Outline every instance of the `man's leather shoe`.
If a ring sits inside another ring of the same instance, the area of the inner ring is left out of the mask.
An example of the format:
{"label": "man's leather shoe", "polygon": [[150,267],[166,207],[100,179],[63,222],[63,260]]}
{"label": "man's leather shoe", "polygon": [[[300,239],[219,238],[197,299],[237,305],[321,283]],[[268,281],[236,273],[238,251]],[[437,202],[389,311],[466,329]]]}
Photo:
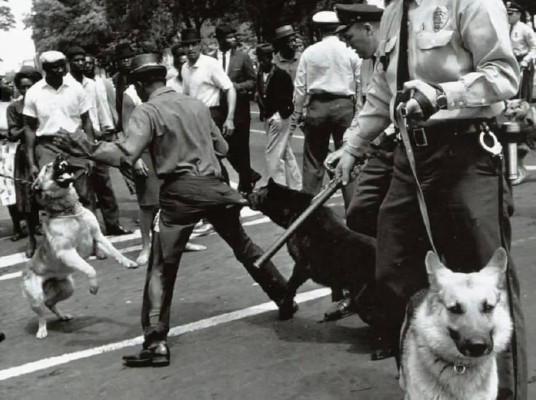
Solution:
{"label": "man's leather shoe", "polygon": [[354,313],[351,307],[351,298],[345,298],[336,304],[335,309],[331,309],[325,312],[324,317],[324,321],[333,321],[341,319]]}
{"label": "man's leather shoe", "polygon": [[107,234],[109,235],[116,236],[129,234],[133,233],[133,230],[130,230],[126,229],[120,225],[116,225],[107,228]]}
{"label": "man's leather shoe", "polygon": [[168,366],[170,363],[170,353],[169,348],[166,343],[162,343],[156,346],[147,349],[143,349],[138,355],[123,356],[123,364],[128,367],[159,367]]}

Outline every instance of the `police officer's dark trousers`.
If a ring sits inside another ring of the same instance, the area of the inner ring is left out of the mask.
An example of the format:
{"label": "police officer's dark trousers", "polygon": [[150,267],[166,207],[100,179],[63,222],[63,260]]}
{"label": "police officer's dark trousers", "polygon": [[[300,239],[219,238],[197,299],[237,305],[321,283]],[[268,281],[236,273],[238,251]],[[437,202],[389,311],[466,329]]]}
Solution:
{"label": "police officer's dark trousers", "polygon": [[252,265],[263,253],[262,249],[253,243],[242,227],[239,219],[242,200],[240,195],[220,179],[213,177],[183,177],[172,181],[166,180],[161,188],[160,197],[161,214],[159,225],[160,233],[154,234],[143,299],[142,312],[142,325],[145,337],[144,347],[148,347],[161,341],[165,341],[169,330],[171,304],[174,286],[182,254],[195,224],[202,218],[206,218],[214,227],[216,231],[232,249],[238,261],[243,264],[250,275],[260,286],[272,301],[278,302],[286,294],[287,284],[285,279],[271,262],[265,263],[262,268],[257,268]]}
{"label": "police officer's dark trousers", "polygon": [[[485,266],[496,249],[501,246],[509,248],[510,227],[507,210],[499,206],[501,195],[501,187],[506,185],[498,160],[481,148],[478,139],[478,132],[454,134],[454,129],[447,127],[431,128],[427,135],[428,145],[418,146],[416,138],[410,133],[414,149],[418,174],[428,209],[434,241],[440,256],[444,258],[447,266],[456,272],[475,272]],[[385,329],[396,343],[408,300],[415,292],[427,286],[427,279],[424,260],[427,251],[431,249],[417,201],[415,184],[403,145],[399,144],[395,150],[393,179],[379,213],[378,226],[378,244],[376,274],[379,296],[382,300],[388,323]],[[524,320],[520,305],[519,284],[514,264],[510,257],[508,268],[508,285],[511,313],[514,323],[514,333],[510,350],[499,358],[499,399],[526,399],[527,379],[526,349]]]}

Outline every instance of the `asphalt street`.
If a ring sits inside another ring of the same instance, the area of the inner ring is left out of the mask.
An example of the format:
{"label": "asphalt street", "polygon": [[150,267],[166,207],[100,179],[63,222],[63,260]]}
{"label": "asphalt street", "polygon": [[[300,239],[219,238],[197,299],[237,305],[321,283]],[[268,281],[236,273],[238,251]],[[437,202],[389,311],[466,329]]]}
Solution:
{"label": "asphalt street", "polygon": [[[355,315],[333,323],[320,323],[324,312],[331,304],[328,290],[308,281],[300,290],[300,309],[293,320],[282,322],[277,319],[277,313],[264,294],[235,259],[226,244],[215,234],[192,239],[208,247],[206,251],[184,254],[175,291],[171,319],[173,328],[169,342],[172,354],[171,366],[160,369],[128,369],[122,366],[121,355],[137,353],[141,342],[140,313],[145,267],[130,271],[109,260],[91,261],[98,273],[100,290],[96,297],[89,293],[87,279],[80,275],[75,276],[77,288],[72,298],[60,304],[60,308],[74,315],[72,322],[57,322],[51,312],[48,319],[49,335],[45,340],[36,340],[37,319],[20,292],[20,275],[24,265],[24,240],[12,243],[7,236],[0,240],[0,329],[8,337],[0,346],[0,399],[73,400],[99,399],[264,400],[310,399],[317,400],[393,400],[403,398],[398,385],[394,360],[370,361],[370,330]],[[536,399],[536,346],[532,340],[536,331],[536,274],[534,270],[536,239],[536,211],[533,200],[536,194],[536,171],[526,183],[515,188],[516,211],[513,219],[513,255],[520,275],[527,326],[529,369],[529,399]],[[260,214],[244,208],[243,219],[247,231],[258,244],[266,249],[283,231]],[[124,226],[135,227],[136,201],[128,192],[119,174],[114,170],[113,177]],[[253,166],[265,175],[263,154],[264,138],[262,125],[255,113],[253,117],[251,146]],[[114,238],[114,245],[132,259],[139,250],[139,232],[132,235]],[[274,257],[275,263],[285,276],[290,276],[293,264],[285,249]],[[4,236],[10,235],[11,226],[3,207],[0,211],[0,228]],[[300,131],[293,137],[293,148],[301,164],[303,140]],[[328,203],[342,216],[342,198],[338,193]],[[536,158],[530,157],[529,164],[536,165]],[[236,174],[231,170],[231,179],[236,182]]]}

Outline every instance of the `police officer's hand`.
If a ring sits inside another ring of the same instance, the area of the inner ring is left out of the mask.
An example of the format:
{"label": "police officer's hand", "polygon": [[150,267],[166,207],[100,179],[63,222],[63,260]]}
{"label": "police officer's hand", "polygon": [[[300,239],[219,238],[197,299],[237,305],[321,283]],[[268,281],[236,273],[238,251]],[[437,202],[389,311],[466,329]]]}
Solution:
{"label": "police officer's hand", "polygon": [[53,144],[62,150],[71,155],[75,156],[84,157],[90,154],[91,143],[89,142],[85,133],[83,130],[79,129],[72,134],[62,128],[60,128],[57,134],[53,135]]}
{"label": "police officer's hand", "polygon": [[29,167],[29,177],[32,182],[36,179],[39,173],[39,169],[36,164],[32,163]]}
{"label": "police officer's hand", "polygon": [[222,133],[225,138],[230,137],[233,133],[235,129],[234,123],[232,119],[227,119],[224,123],[223,127],[223,131]]}
{"label": "police officer's hand", "polygon": [[520,67],[521,69],[525,69],[528,68],[529,64],[527,61],[523,60],[520,63]]}
{"label": "police officer's hand", "polygon": [[141,158],[137,160],[133,167],[134,173],[138,176],[147,177],[148,175],[148,169],[146,165],[142,159]]}
{"label": "police officer's hand", "polygon": [[332,172],[335,172],[335,170],[344,152],[344,150],[342,147],[337,150],[333,152],[329,153],[324,162],[324,167],[328,170]]}
{"label": "police officer's hand", "polygon": [[408,118],[417,121],[425,121],[438,110],[436,98],[437,98],[437,89],[434,87],[420,80],[412,80],[404,84],[403,93],[411,92],[411,99],[406,102],[406,114]]}
{"label": "police officer's hand", "polygon": [[339,180],[340,178],[344,187],[353,179],[352,174],[354,168],[357,162],[357,157],[345,151],[343,151],[342,155],[338,164],[336,168],[335,175]]}

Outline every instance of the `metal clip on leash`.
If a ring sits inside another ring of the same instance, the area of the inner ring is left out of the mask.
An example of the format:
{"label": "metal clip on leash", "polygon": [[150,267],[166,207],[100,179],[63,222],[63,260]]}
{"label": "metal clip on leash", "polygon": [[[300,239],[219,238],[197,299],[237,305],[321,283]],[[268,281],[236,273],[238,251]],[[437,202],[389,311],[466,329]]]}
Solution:
{"label": "metal clip on leash", "polygon": [[[486,122],[482,122],[479,127],[481,130],[479,137],[479,141],[482,148],[491,154],[492,156],[502,158],[502,146],[498,139],[489,126]],[[486,142],[486,136],[490,137],[493,144],[489,145]]]}

